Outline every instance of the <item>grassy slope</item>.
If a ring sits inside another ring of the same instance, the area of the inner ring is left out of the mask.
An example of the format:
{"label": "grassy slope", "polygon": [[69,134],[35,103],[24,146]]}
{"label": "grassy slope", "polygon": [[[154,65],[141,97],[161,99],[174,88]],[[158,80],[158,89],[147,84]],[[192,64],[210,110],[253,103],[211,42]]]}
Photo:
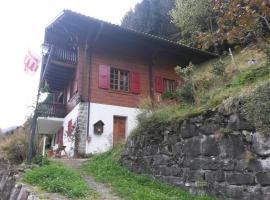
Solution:
{"label": "grassy slope", "polygon": [[43,190],[54,193],[60,193],[71,198],[75,198],[76,199],[81,198],[85,198],[89,196],[95,196],[95,192],[89,189],[87,185],[78,172],[59,163],[53,163],[48,164],[41,167],[28,171],[24,174],[23,181],[32,185],[36,185],[40,186]]}
{"label": "grassy slope", "polygon": [[[185,119],[185,118],[205,112],[209,109],[213,109],[219,106],[226,98],[239,95],[242,93],[247,93],[253,89],[257,85],[270,79],[270,66],[265,57],[255,46],[251,46],[242,50],[237,50],[234,54],[238,72],[232,72],[231,57],[228,55],[221,58],[225,62],[226,68],[226,73],[224,77],[218,77],[211,73],[212,64],[218,60],[212,60],[196,67],[194,72],[193,79],[197,88],[197,94],[200,101],[198,105],[183,104],[165,105],[160,105],[153,111],[151,117],[144,118],[140,123],[140,124],[134,132],[140,132],[140,129],[146,128],[151,122],[155,123],[162,122],[169,122],[175,120]],[[254,59],[258,62],[254,65],[250,66],[247,63],[249,59]]]}
{"label": "grassy slope", "polygon": [[154,181],[147,177],[140,175],[134,173],[119,165],[117,161],[121,152],[121,147],[112,150],[106,153],[99,155],[95,156],[87,163],[83,166],[83,170],[87,173],[93,176],[96,180],[104,183],[112,187],[113,191],[115,191],[118,195],[124,199],[129,200],[140,200],[144,199],[151,200],[209,200],[213,198],[207,197],[196,197],[185,192],[179,189],[160,182]]}

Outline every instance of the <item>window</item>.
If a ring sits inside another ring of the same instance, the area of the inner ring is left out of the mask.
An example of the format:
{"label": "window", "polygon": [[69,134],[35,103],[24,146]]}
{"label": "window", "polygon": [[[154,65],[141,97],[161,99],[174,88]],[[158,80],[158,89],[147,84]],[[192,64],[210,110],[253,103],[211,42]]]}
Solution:
{"label": "window", "polygon": [[129,72],[127,71],[114,68],[111,68],[110,71],[110,88],[114,90],[127,91],[129,91]]}
{"label": "window", "polygon": [[174,92],[176,88],[176,81],[174,80],[167,79],[163,79],[163,87],[164,91],[169,92]]}

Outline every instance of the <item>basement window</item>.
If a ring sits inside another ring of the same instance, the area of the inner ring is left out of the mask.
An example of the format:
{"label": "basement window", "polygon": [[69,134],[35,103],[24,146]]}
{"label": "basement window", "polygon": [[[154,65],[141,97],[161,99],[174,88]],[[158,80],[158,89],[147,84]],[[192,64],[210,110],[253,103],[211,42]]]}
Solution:
{"label": "basement window", "polygon": [[176,81],[175,80],[167,79],[163,79],[163,83],[164,91],[167,92],[174,92],[176,88]]}
{"label": "basement window", "polygon": [[124,70],[113,68],[111,68],[110,71],[110,88],[114,90],[125,91],[129,91],[129,72]]}

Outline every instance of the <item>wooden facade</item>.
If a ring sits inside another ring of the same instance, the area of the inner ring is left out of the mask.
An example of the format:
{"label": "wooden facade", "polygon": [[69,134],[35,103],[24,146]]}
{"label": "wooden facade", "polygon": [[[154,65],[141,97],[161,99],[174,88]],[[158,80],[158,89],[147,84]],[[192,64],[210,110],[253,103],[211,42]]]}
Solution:
{"label": "wooden facade", "polygon": [[215,57],[215,55],[192,48],[181,45],[147,34],[141,33],[127,29],[69,11],[65,11],[51,24],[47,27],[45,35],[45,42],[49,48],[48,53],[44,55],[41,76],[41,86],[47,83],[54,94],[54,103],[63,104],[67,113],[73,109],[78,102],[89,102],[129,107],[137,107],[141,98],[149,97],[154,101],[156,95],[161,94],[164,90],[164,84],[167,84],[167,88],[174,87],[173,84],[181,84],[182,80],[178,77],[174,71],[174,67],[178,65],[186,65],[191,61],[194,63],[202,62],[210,58]]}

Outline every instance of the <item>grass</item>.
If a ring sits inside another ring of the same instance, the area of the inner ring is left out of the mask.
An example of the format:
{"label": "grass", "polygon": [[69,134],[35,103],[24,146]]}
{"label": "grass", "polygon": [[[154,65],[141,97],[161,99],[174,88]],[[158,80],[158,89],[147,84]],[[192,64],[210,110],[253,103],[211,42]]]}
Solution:
{"label": "grass", "polygon": [[[246,94],[253,90],[258,85],[270,79],[270,64],[262,53],[254,46],[241,50],[237,50],[234,54],[238,71],[236,72],[232,72],[231,59],[229,55],[221,57],[225,65],[225,69],[226,73],[223,77],[215,75],[211,72],[213,64],[218,60],[215,59],[195,67],[192,78],[196,87],[196,91],[197,99],[199,99],[199,103],[195,104],[180,103],[176,103],[172,105],[160,104],[154,110],[149,109],[151,114],[143,114],[138,117],[139,124],[133,132],[134,134],[138,134],[142,131],[151,127],[158,123],[169,123],[177,120],[181,120],[207,112],[208,110],[212,110],[218,108],[224,100],[230,97],[236,97],[242,94]],[[247,61],[252,58],[258,62],[254,65],[248,66]],[[142,111],[147,111],[147,108]]]}
{"label": "grass", "polygon": [[22,181],[30,184],[40,186],[44,190],[53,193],[60,193],[71,198],[84,198],[93,193],[82,178],[78,172],[59,163],[52,162],[48,165],[45,165],[41,167],[28,171],[24,175]]}
{"label": "grass", "polygon": [[138,175],[134,173],[119,165],[117,161],[120,156],[122,148],[118,147],[110,151],[93,157],[82,167],[83,171],[93,176],[96,180],[104,183],[110,186],[113,190],[118,195],[124,199],[129,200],[140,200],[144,199],[151,200],[209,200],[214,199],[209,197],[196,197],[190,194],[179,189],[157,181],[152,180],[146,176]]}

